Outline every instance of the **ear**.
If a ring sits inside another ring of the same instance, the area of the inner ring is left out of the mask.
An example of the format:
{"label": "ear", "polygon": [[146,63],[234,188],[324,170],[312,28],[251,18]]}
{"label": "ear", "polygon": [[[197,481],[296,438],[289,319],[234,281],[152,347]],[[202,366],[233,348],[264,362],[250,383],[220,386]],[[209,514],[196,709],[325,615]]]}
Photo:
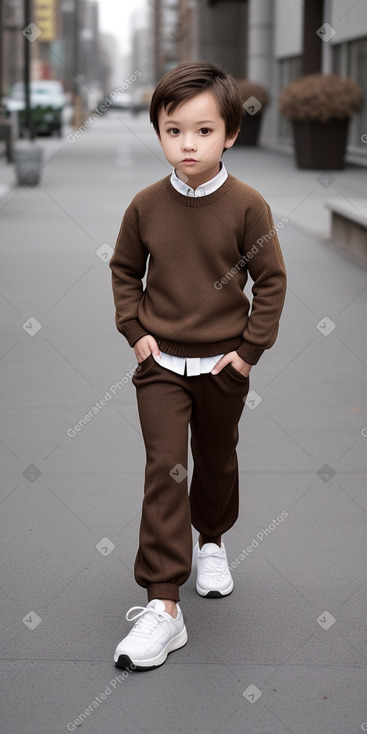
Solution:
{"label": "ear", "polygon": [[224,145],[225,149],[232,147],[234,144],[240,131],[240,129],[239,129],[230,137],[226,138]]}

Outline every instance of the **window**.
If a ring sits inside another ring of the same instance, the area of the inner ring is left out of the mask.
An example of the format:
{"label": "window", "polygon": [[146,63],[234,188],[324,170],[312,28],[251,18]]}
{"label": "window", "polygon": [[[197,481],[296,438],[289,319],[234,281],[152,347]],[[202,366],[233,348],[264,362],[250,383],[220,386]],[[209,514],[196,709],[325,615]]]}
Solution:
{"label": "window", "polygon": [[367,144],[363,143],[362,136],[366,136],[367,132],[367,38],[363,38],[347,43],[339,44],[333,47],[333,62],[332,64],[333,72],[342,76],[351,78],[362,88],[363,94],[363,105],[359,113],[353,116],[350,124],[348,145],[354,148],[358,148],[367,154]]}

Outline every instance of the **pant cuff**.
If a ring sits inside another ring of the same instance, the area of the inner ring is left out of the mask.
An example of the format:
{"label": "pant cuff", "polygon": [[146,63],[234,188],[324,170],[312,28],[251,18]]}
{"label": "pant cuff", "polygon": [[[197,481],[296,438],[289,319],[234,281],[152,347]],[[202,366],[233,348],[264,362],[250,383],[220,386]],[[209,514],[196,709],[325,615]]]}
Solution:
{"label": "pant cuff", "polygon": [[148,598],[148,602],[156,598],[161,599],[166,599],[171,600],[176,602],[180,601],[179,590],[179,586],[175,584],[169,583],[156,583],[147,587]]}
{"label": "pant cuff", "polygon": [[212,537],[201,533],[199,534],[198,543],[201,537],[202,539],[202,544],[211,543],[213,543],[218,544],[222,536],[221,534]]}

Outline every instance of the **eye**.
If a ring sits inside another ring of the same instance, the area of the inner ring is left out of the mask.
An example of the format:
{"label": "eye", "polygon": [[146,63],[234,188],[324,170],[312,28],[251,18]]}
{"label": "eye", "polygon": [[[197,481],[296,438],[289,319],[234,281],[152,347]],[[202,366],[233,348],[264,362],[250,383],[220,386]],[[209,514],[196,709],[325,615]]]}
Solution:
{"label": "eye", "polygon": [[178,135],[180,131],[176,128],[171,128],[166,131],[170,134],[174,135],[172,136],[177,136],[177,133]]}
{"label": "eye", "polygon": [[199,132],[203,135],[205,136],[209,134],[210,134],[211,130],[211,129],[204,127],[202,128],[201,128]]}

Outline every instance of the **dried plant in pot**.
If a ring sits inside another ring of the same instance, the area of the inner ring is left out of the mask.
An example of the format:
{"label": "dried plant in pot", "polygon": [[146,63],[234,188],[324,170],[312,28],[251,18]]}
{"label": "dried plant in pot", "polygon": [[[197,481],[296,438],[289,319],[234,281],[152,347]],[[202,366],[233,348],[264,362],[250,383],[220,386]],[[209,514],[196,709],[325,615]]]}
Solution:
{"label": "dried plant in pot", "polygon": [[340,77],[336,75],[329,75],[318,73],[304,76],[294,81],[281,90],[279,97],[281,113],[292,120],[297,164],[299,168],[316,169],[342,169],[344,165],[344,158],[347,140],[349,119],[360,109],[362,102],[362,91],[358,85],[350,79]]}
{"label": "dried plant in pot", "polygon": [[235,145],[253,146],[257,146],[261,125],[263,108],[268,104],[268,96],[265,88],[260,84],[251,82],[246,79],[235,79],[240,93],[243,108],[243,112],[241,128],[236,141]]}

